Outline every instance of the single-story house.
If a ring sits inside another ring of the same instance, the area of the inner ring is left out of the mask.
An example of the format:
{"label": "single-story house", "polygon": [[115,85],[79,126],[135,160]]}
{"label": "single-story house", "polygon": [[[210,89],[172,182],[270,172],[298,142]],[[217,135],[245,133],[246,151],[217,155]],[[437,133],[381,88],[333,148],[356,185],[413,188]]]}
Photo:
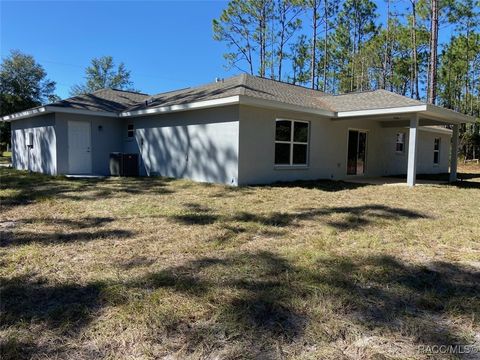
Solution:
{"label": "single-story house", "polygon": [[[408,185],[414,185],[417,173],[444,173],[450,170],[452,181],[456,180],[457,150],[459,125],[474,120],[465,115],[383,90],[334,95],[273,80],[243,74],[205,85],[152,95],[109,89],[105,89],[3,117],[2,121],[11,121],[13,160],[13,168],[51,174],[77,174],[110,175],[111,153],[136,154],[138,175],[149,176],[157,175],[236,185],[272,183],[278,181],[325,179],[343,180],[353,177],[371,177],[406,174]],[[452,131],[442,125],[452,125]]]}

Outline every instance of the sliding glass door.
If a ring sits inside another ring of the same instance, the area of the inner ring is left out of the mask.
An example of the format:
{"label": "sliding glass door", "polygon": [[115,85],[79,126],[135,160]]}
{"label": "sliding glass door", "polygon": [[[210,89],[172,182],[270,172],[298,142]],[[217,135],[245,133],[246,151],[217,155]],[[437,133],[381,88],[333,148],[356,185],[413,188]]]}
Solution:
{"label": "sliding glass door", "polygon": [[365,173],[366,169],[366,156],[367,138],[367,134],[365,131],[355,130],[349,130],[348,139],[347,175],[361,175]]}

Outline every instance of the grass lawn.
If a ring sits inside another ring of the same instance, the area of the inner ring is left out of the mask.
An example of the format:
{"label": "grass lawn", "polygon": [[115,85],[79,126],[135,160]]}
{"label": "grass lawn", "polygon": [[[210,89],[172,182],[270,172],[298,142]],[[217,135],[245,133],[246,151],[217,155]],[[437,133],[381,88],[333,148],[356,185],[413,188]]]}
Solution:
{"label": "grass lawn", "polygon": [[160,178],[85,180],[75,180],[31,174],[0,168],[1,182],[0,242],[1,314],[0,334],[1,358],[218,359],[432,359],[418,350],[418,345],[480,344],[480,166],[472,165],[461,167],[463,181],[454,186],[446,185],[419,186],[413,189],[399,186],[369,186],[332,182],[311,182],[264,187],[236,188]]}
{"label": "grass lawn", "polygon": [[1,153],[0,154],[0,164],[6,164],[11,163],[12,152],[3,152]]}

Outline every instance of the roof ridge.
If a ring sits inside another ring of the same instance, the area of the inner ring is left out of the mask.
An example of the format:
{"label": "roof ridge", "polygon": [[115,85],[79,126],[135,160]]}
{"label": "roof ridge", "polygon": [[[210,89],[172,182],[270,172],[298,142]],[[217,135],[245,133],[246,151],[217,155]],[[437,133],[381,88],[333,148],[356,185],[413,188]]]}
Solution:
{"label": "roof ridge", "polygon": [[296,87],[313,92],[319,93],[327,95],[331,95],[318,89],[313,89],[309,87],[303,85],[295,84],[280,80],[270,78],[262,76],[247,74],[249,73],[245,73],[243,74],[249,77],[260,79],[269,81],[282,84]]}
{"label": "roof ridge", "polygon": [[327,96],[335,97],[344,96],[359,94],[372,93],[376,92],[382,89],[377,89],[375,90],[368,90],[356,91],[344,93],[338,94],[328,94]]}
{"label": "roof ridge", "polygon": [[225,79],[222,79],[222,81],[218,82],[213,81],[194,86],[191,86],[179,89],[175,89],[157,93],[149,96],[152,98],[154,98],[164,94],[170,93],[178,91],[182,91],[188,89],[192,89],[192,90],[205,87],[208,86],[212,86],[218,83],[224,83],[225,81],[229,81],[233,80],[237,78],[242,78],[240,77],[244,74],[241,74],[237,75],[231,76]]}
{"label": "roof ridge", "polygon": [[113,88],[107,88],[108,91],[108,89],[111,90],[121,92],[131,93],[134,94],[150,96],[150,94],[137,91],[130,90],[126,90]]}
{"label": "roof ridge", "polygon": [[[140,92],[131,90],[127,90],[112,88],[104,88],[96,90],[93,92],[89,94],[94,94],[100,92],[109,91],[113,91],[130,93],[134,94],[150,96],[150,94]],[[90,93],[86,93],[84,94],[79,94],[82,95],[87,95]]]}

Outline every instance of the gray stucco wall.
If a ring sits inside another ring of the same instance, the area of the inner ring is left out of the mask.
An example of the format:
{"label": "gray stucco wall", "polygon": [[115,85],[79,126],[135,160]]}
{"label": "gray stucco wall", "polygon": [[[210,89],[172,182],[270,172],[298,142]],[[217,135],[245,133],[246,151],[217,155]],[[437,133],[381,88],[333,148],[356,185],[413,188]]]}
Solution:
{"label": "gray stucco wall", "polygon": [[[89,122],[91,129],[92,173],[109,175],[109,158],[111,152],[138,153],[140,158],[140,175],[157,175],[228,184],[251,184],[304,179],[346,179],[348,129],[362,129],[368,132],[366,176],[376,176],[405,174],[407,168],[408,128],[384,128],[375,120],[363,120],[333,121],[315,116],[279,110],[264,109],[241,105],[124,119],[61,113],[44,115],[12,122],[13,167],[28,170],[28,153],[25,142],[28,131],[34,132],[35,143],[30,155],[30,170],[51,174],[69,174],[68,153],[68,120]],[[307,168],[278,168],[274,167],[275,131],[275,121],[279,118],[310,121],[309,164]],[[448,171],[450,150],[450,135],[421,130],[419,136],[418,173],[439,173]],[[405,151],[401,155],[394,150],[397,132],[404,132],[406,136]],[[435,137],[441,137],[439,165],[433,165],[433,146]],[[127,138],[127,124],[134,124],[135,134],[133,138]]]}
{"label": "gray stucco wall", "polygon": [[[125,119],[121,136],[124,153],[141,153],[141,175],[159,175],[180,178],[188,178],[194,180],[230,184],[236,184],[238,177],[238,141],[239,135],[238,106],[223,107]],[[127,138],[127,124],[134,124],[135,138]]]}
{"label": "gray stucco wall", "polygon": [[[24,170],[29,170],[54,175],[57,173],[57,156],[55,126],[55,114],[46,114],[37,117],[18,120],[11,122],[12,148],[12,165],[15,169]],[[33,132],[34,141],[33,148],[29,150],[26,145],[27,143],[27,137],[29,132]]]}
{"label": "gray stucco wall", "polygon": [[[420,127],[418,139],[418,151],[417,174],[426,174],[445,173],[449,171],[451,135],[438,132],[434,133]],[[406,174],[407,170],[409,135],[409,128],[385,128],[384,131],[383,141],[384,145],[383,149],[384,153],[383,160],[384,175],[395,175]],[[404,153],[396,153],[396,136],[400,131],[406,134],[405,147]],[[438,166],[433,163],[434,138],[440,138],[440,160]]]}
{"label": "gray stucco wall", "polygon": [[121,152],[123,148],[122,139],[122,130],[123,120],[118,118],[103,117],[97,116],[62,113],[56,113],[56,120],[57,144],[58,153],[57,157],[58,173],[65,174],[69,174],[68,153],[68,120],[79,121],[84,121],[90,123],[91,127],[91,143],[92,165],[92,174],[109,175],[109,160],[111,152]]}
{"label": "gray stucco wall", "polygon": [[[247,184],[270,183],[277,181],[285,181],[317,179],[333,179],[338,180],[346,178],[348,129],[365,129],[368,133],[366,177],[380,176],[406,173],[408,141],[405,147],[405,154],[401,155],[396,154],[395,150],[396,132],[403,131],[408,134],[408,129],[384,128],[378,121],[365,119],[359,120],[344,120],[334,121],[316,116],[278,110],[264,109],[247,106],[240,106],[239,176],[239,184]],[[275,138],[275,122],[277,118],[310,121],[309,166],[305,168],[279,168],[274,166]],[[450,139],[448,135],[442,135],[442,146],[439,166],[433,166],[433,138],[438,135],[421,131],[419,137],[419,150],[418,173],[448,172]]]}

